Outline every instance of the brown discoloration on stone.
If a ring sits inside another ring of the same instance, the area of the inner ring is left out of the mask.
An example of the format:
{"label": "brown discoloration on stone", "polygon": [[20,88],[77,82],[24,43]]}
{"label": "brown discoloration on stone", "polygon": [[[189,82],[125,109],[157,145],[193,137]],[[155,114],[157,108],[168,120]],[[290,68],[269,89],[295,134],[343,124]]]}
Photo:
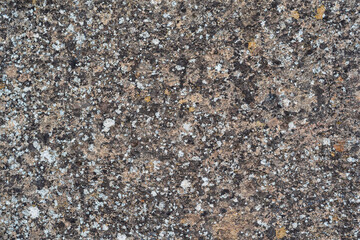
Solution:
{"label": "brown discoloration on stone", "polygon": [[5,71],[6,75],[11,78],[16,78],[18,76],[17,69],[14,65],[10,65],[12,66],[7,67]]}
{"label": "brown discoloration on stone", "polygon": [[221,219],[219,223],[213,225],[212,227],[213,233],[214,233],[216,238],[223,239],[237,239],[238,237],[238,232],[246,229],[250,229],[252,226],[253,216],[249,215],[243,215],[240,211],[232,210],[227,213],[224,218]]}
{"label": "brown discoloration on stone", "polygon": [[24,82],[30,80],[30,78],[29,74],[22,74],[20,75],[18,80],[21,82]]}
{"label": "brown discoloration on stone", "polygon": [[339,141],[335,144],[333,145],[335,146],[333,146],[336,151],[340,152],[344,152],[345,150],[345,141]]}
{"label": "brown discoloration on stone", "polygon": [[360,101],[360,91],[356,91],[355,95],[355,99],[358,101]]}
{"label": "brown discoloration on stone", "polygon": [[201,219],[199,215],[195,214],[187,214],[185,217],[180,220],[180,223],[183,224],[188,224],[192,226],[196,225],[200,220]]}

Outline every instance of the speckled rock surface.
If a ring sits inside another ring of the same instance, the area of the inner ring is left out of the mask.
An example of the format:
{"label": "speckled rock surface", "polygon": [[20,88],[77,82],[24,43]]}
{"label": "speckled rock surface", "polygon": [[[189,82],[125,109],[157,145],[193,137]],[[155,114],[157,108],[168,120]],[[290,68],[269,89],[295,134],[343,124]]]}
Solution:
{"label": "speckled rock surface", "polygon": [[94,0],[32,0],[0,1],[0,234],[1,239],[281,239],[359,239],[360,202],[359,127],[360,80],[359,76],[360,52],[360,2],[355,0],[329,1],[284,0],[256,1],[232,0],[187,0],[181,1],[147,0],[108,1]]}

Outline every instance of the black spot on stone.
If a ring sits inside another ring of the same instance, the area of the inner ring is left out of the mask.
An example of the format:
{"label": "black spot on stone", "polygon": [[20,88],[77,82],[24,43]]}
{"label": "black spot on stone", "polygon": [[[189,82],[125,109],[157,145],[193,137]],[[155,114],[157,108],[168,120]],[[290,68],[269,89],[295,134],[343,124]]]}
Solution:
{"label": "black spot on stone", "polygon": [[70,40],[65,43],[65,47],[66,47],[68,51],[72,52],[76,49],[76,45],[75,41]]}
{"label": "black spot on stone", "polygon": [[227,189],[223,189],[221,192],[221,195],[224,195],[229,193],[231,192]]}
{"label": "black spot on stone", "polygon": [[276,235],[276,230],[272,227],[269,228],[269,229],[265,231],[265,235],[266,235],[268,239],[274,239]]}
{"label": "black spot on stone", "polygon": [[220,211],[222,214],[226,213],[228,211],[224,208],[221,208]]}
{"label": "black spot on stone", "polygon": [[176,64],[186,68],[189,62],[188,61],[183,55],[182,57],[180,57],[176,63],[178,63]]}
{"label": "black spot on stone", "polygon": [[186,143],[192,145],[194,145],[194,138],[190,136],[188,137],[186,137],[185,140]]}
{"label": "black spot on stone", "polygon": [[57,222],[56,227],[57,229],[62,230],[65,228],[65,225],[62,221],[58,223]]}
{"label": "black spot on stone", "polygon": [[21,193],[22,191],[22,189],[20,188],[13,188],[14,193]]}
{"label": "black spot on stone", "polygon": [[81,109],[79,108],[75,108],[73,111],[74,116],[76,117],[80,117],[81,115]]}
{"label": "black spot on stone", "polygon": [[249,104],[253,102],[255,100],[252,95],[250,91],[245,89],[246,90],[242,90],[242,92],[244,95],[244,99],[245,103]]}
{"label": "black spot on stone", "polygon": [[304,65],[303,59],[300,61],[299,62],[297,66],[299,68],[303,67]]}
{"label": "black spot on stone", "polygon": [[316,85],[313,89],[315,92],[315,96],[316,94],[318,106],[320,106],[325,103],[325,98],[323,94],[324,92],[324,90],[320,88],[321,87],[317,85],[317,87]]}
{"label": "black spot on stone", "polygon": [[45,187],[45,183],[46,181],[44,177],[43,176],[39,176],[35,181],[35,184],[38,190],[40,190],[44,188]]}
{"label": "black spot on stone", "polygon": [[70,67],[73,69],[77,67],[78,61],[76,58],[72,58],[69,62]]}
{"label": "black spot on stone", "polygon": [[200,215],[202,216],[200,217],[205,217],[210,213],[208,211],[203,211]]}
{"label": "black spot on stone", "polygon": [[180,12],[185,13],[186,13],[186,8],[183,1],[182,3],[181,1],[179,8]]}
{"label": "black spot on stone", "polygon": [[310,50],[307,50],[305,54],[306,56],[310,56],[314,51],[313,49],[308,49]]}
{"label": "black spot on stone", "polygon": [[273,62],[275,65],[280,65],[281,63],[281,61],[274,59]]}
{"label": "black spot on stone", "polygon": [[45,145],[46,144],[49,142],[49,134],[48,133],[44,133],[45,134],[42,134],[41,139]]}
{"label": "black spot on stone", "polygon": [[250,71],[252,69],[249,66],[243,63],[240,64],[237,60],[236,62],[235,60],[234,65],[235,70],[240,71],[243,73],[246,73]]}
{"label": "black spot on stone", "polygon": [[32,81],[26,80],[28,81],[26,81],[22,84],[27,87],[29,87],[33,84]]}
{"label": "black spot on stone", "polygon": [[279,3],[277,1],[273,1],[271,4],[271,8],[277,8],[277,7]]}
{"label": "black spot on stone", "polygon": [[69,218],[67,219],[71,224],[75,224],[77,221],[77,219],[73,218]]}

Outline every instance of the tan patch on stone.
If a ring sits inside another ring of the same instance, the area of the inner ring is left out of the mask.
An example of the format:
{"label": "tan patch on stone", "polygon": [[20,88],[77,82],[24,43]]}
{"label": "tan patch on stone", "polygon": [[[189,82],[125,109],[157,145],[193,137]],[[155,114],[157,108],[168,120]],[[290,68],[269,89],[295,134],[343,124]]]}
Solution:
{"label": "tan patch on stone", "polygon": [[186,99],[182,99],[181,100],[180,99],[178,103],[180,104],[183,104],[187,102],[187,100]]}
{"label": "tan patch on stone", "polygon": [[18,76],[17,72],[17,68],[14,66],[9,66],[5,71],[6,75],[11,78],[16,78]]}
{"label": "tan patch on stone", "polygon": [[200,217],[198,215],[194,214],[187,214],[187,215],[179,221],[181,222],[179,223],[193,226],[195,225],[200,221]]}
{"label": "tan patch on stone", "polygon": [[355,93],[355,97],[357,101],[360,101],[360,91],[358,91]]}
{"label": "tan patch on stone", "polygon": [[94,73],[97,73],[103,71],[103,66],[98,65],[98,67],[97,65],[94,69]]}
{"label": "tan patch on stone", "polygon": [[342,77],[340,75],[336,80],[337,82],[342,83],[344,81]]}
{"label": "tan patch on stone", "polygon": [[285,227],[283,227],[279,229],[276,229],[276,237],[277,239],[281,239],[285,237],[286,235],[286,231]]}
{"label": "tan patch on stone", "polygon": [[101,22],[105,25],[107,25],[110,21],[112,19],[111,14],[109,14],[105,13],[107,14],[102,14],[101,17]]}
{"label": "tan patch on stone", "polygon": [[18,80],[21,82],[25,82],[25,81],[29,80],[29,74],[21,74]]}
{"label": "tan patch on stone", "polygon": [[325,11],[325,7],[326,6],[322,5],[318,8],[317,9],[317,14],[315,16],[316,19],[319,20],[323,19],[323,18]]}
{"label": "tan patch on stone", "polygon": [[219,51],[219,54],[225,58],[223,59],[230,60],[234,55],[234,49],[231,47],[227,47]]}
{"label": "tan patch on stone", "polygon": [[276,118],[271,118],[273,119],[270,119],[267,123],[270,128],[272,128],[276,126],[280,125],[280,121]]}
{"label": "tan patch on stone", "polygon": [[222,220],[218,223],[213,225],[212,229],[214,235],[216,239],[238,239],[238,235],[239,231],[242,231],[246,229],[251,229],[252,227],[251,223],[253,217],[250,215],[244,215],[240,212],[233,210],[228,212]]}
{"label": "tan patch on stone", "polygon": [[256,127],[264,127],[265,125],[265,124],[259,121],[257,121],[253,124],[255,128]]}
{"label": "tan patch on stone", "polygon": [[203,103],[203,98],[201,94],[197,93],[194,94],[186,98],[190,101],[193,102]]}
{"label": "tan patch on stone", "polygon": [[295,11],[291,11],[291,17],[293,17],[295,19],[299,19],[300,15],[299,15],[298,11],[294,10]]}

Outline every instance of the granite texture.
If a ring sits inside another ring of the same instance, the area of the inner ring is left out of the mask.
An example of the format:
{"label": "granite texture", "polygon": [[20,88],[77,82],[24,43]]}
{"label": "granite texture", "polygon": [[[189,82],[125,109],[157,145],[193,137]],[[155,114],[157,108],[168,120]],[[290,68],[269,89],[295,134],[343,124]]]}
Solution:
{"label": "granite texture", "polygon": [[182,1],[148,0],[30,0],[0,1],[0,239],[220,239],[360,239],[359,105],[360,101],[359,65],[360,61],[360,2],[356,0],[328,1],[288,0],[217,0],[186,0]]}

